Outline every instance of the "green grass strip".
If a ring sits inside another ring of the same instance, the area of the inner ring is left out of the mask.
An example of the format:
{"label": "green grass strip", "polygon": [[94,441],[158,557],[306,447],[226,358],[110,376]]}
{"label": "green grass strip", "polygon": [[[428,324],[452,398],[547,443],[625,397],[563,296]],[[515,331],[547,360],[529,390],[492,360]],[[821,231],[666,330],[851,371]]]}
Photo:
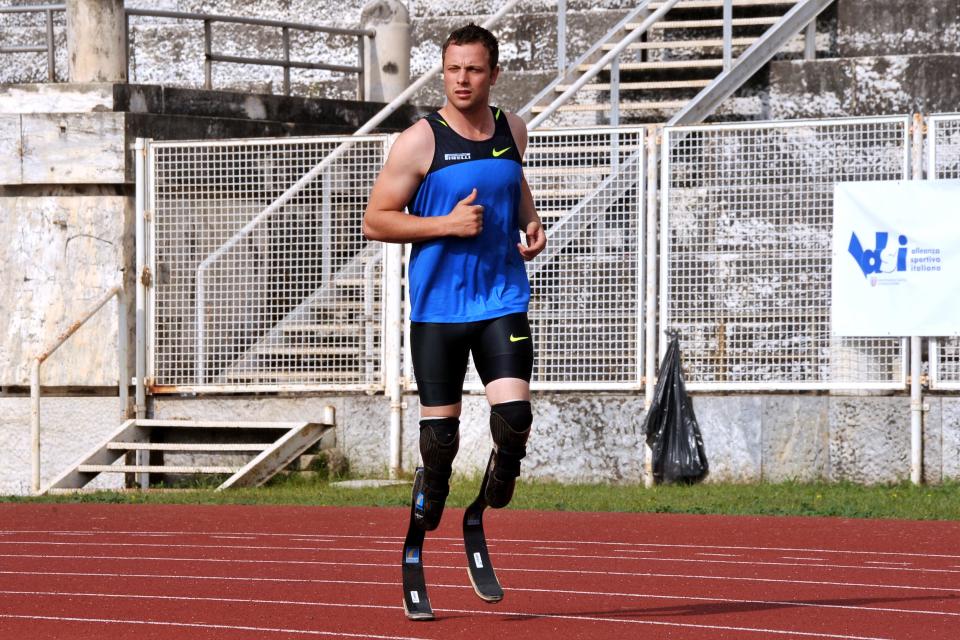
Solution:
{"label": "green grass strip", "polygon": [[[926,520],[960,520],[960,483],[952,482],[928,486],[915,486],[909,483],[877,486],[864,486],[850,483],[704,484],[689,486],[659,486],[649,489],[636,485],[572,485],[527,480],[518,486],[511,508],[539,510],[748,515],[818,516]],[[410,485],[361,488],[346,488],[324,480],[292,477],[256,489],[233,489],[218,493],[206,488],[170,492],[106,491],[42,497],[0,496],[1,501],[19,503],[224,504],[273,505],[380,506],[404,507],[409,505]],[[479,484],[478,478],[455,478],[447,505],[463,508],[473,500]]]}

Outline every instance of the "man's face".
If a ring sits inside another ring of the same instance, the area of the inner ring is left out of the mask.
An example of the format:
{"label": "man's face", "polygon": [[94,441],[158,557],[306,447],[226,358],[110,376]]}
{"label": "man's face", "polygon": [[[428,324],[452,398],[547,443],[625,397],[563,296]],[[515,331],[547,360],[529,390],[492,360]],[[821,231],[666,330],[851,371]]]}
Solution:
{"label": "man's face", "polygon": [[491,70],[489,63],[489,53],[482,43],[476,42],[462,45],[450,44],[444,56],[443,78],[446,96],[450,104],[461,111],[470,111],[488,104],[490,89],[495,83],[499,73],[499,67]]}

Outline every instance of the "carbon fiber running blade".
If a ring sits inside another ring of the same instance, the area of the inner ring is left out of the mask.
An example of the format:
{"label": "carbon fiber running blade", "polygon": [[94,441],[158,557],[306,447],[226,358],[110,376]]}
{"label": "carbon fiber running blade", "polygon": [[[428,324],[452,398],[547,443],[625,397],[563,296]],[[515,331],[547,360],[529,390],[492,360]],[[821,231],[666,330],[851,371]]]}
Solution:
{"label": "carbon fiber running blade", "polygon": [[408,530],[404,544],[402,566],[403,603],[406,616],[412,620],[433,620],[434,616],[427,592],[423,567],[422,550],[426,532],[416,524],[414,516],[418,497],[423,481],[423,469],[418,467],[413,486],[413,495]]}
{"label": "carbon fiber running blade", "polygon": [[493,455],[492,451],[483,478],[478,496],[466,510],[463,522],[464,545],[466,551],[469,576],[473,587],[477,595],[486,602],[494,603],[502,600],[504,594],[496,575],[489,556],[482,520],[483,512],[488,506],[484,497]]}

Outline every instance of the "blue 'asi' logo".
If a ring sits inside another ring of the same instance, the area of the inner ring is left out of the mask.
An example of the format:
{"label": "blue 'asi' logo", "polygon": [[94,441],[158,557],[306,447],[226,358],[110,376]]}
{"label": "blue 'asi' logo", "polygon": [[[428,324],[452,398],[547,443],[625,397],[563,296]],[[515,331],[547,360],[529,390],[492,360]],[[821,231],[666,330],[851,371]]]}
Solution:
{"label": "blue 'asi' logo", "polygon": [[899,247],[887,249],[889,233],[885,232],[875,232],[875,248],[871,250],[863,247],[856,233],[852,233],[848,251],[853,256],[865,277],[878,273],[906,272],[907,268],[907,246],[908,238],[904,235],[898,235],[898,241]]}

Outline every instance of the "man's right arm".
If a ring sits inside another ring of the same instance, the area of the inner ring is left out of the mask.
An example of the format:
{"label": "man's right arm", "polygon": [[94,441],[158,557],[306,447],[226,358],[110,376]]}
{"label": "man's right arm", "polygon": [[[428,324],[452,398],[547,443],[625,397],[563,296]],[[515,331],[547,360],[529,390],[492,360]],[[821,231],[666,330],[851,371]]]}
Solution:
{"label": "man's right arm", "polygon": [[387,160],[373,187],[364,216],[363,233],[370,240],[399,243],[424,241],[446,236],[469,237],[478,235],[482,229],[482,206],[472,204],[476,198],[476,190],[458,203],[448,215],[424,217],[405,214],[403,210],[409,202],[427,171],[433,155],[433,139],[428,122],[421,121],[404,131],[395,142]]}

